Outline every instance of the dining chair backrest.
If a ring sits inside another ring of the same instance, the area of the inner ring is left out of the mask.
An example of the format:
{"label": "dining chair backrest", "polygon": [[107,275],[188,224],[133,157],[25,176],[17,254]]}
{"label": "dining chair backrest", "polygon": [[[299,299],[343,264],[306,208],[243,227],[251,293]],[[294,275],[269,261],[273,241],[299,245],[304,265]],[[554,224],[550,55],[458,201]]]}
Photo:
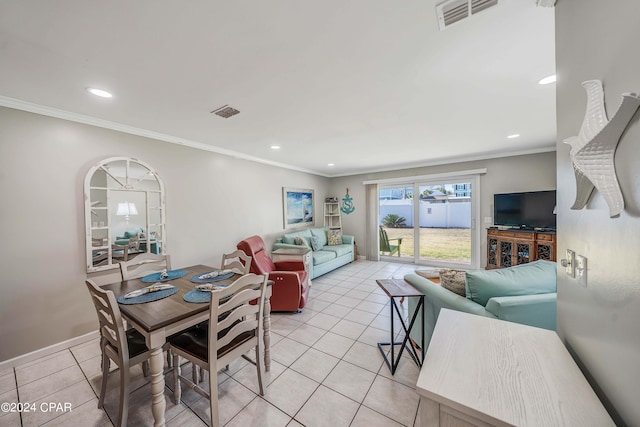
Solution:
{"label": "dining chair backrest", "polygon": [[223,254],[222,258],[221,267],[222,270],[227,269],[232,269],[235,273],[243,275],[248,274],[250,270],[252,258],[250,256],[246,255],[244,251],[240,250],[237,250],[233,252],[228,254]]}
{"label": "dining chair backrest", "polygon": [[98,316],[100,335],[102,342],[100,347],[110,347],[113,352],[125,360],[129,358],[129,353],[124,326],[119,308],[115,296],[113,292],[104,290],[91,280],[87,279],[86,284]]}
{"label": "dining chair backrest", "polygon": [[[239,278],[227,287],[211,292],[208,358],[210,364],[217,367],[209,370],[214,375],[220,367],[225,366],[251,349],[256,347],[257,355],[262,354],[261,347],[262,343],[264,304],[268,278],[268,274],[258,275],[250,273]],[[261,357],[257,357],[257,362],[262,364]],[[257,304],[251,304],[254,300]]]}
{"label": "dining chair backrest", "polygon": [[170,255],[158,255],[150,253],[142,253],[127,261],[119,262],[122,280],[128,280],[142,277],[147,274],[171,269]]}

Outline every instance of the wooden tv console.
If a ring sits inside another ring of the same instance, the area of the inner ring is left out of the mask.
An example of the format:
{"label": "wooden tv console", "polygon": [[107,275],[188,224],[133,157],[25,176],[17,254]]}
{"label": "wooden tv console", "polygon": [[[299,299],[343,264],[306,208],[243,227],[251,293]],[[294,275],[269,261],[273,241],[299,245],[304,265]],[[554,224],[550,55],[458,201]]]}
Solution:
{"label": "wooden tv console", "polygon": [[487,264],[486,269],[490,269],[503,268],[526,263],[541,259],[556,261],[556,235],[555,231],[544,231],[512,229],[502,230],[495,228],[489,228],[487,231]]}

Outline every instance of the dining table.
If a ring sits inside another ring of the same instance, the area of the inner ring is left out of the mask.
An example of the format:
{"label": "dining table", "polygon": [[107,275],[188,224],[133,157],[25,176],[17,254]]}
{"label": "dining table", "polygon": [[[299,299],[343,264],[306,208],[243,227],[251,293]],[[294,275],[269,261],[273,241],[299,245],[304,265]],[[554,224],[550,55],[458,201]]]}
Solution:
{"label": "dining table", "polygon": [[[177,287],[178,291],[172,295],[155,301],[137,304],[118,304],[122,316],[128,323],[145,337],[147,347],[150,349],[149,370],[151,381],[152,405],[152,412],[154,419],[154,426],[164,426],[166,403],[164,395],[165,384],[164,377],[164,362],[163,347],[168,337],[209,319],[209,302],[195,303],[185,301],[183,297],[186,293],[195,289],[196,283],[192,282],[191,278],[219,269],[214,267],[203,265],[196,265],[180,269],[186,271],[186,275],[163,282]],[[271,280],[266,292],[263,322],[264,359],[265,371],[270,371],[270,312]],[[140,278],[104,285],[103,289],[113,291],[116,297],[147,286],[152,283],[145,282]],[[242,275],[235,274],[228,278],[215,282],[216,285],[230,284]]]}

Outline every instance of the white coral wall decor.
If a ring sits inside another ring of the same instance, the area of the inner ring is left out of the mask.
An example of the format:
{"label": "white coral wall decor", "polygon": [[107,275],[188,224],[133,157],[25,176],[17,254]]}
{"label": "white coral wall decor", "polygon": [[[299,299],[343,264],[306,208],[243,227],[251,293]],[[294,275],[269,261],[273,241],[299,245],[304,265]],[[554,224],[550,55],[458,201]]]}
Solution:
{"label": "white coral wall decor", "polygon": [[586,206],[595,188],[602,194],[609,207],[610,217],[618,216],[624,208],[624,200],[616,177],[614,159],[615,150],[623,133],[640,105],[640,98],[634,93],[623,93],[622,102],[612,119],[608,120],[604,103],[604,94],[601,80],[590,80],[582,83],[587,93],[587,105],[585,118],[578,135],[563,140],[571,146],[570,153],[577,184],[576,199],[571,209],[579,210]]}

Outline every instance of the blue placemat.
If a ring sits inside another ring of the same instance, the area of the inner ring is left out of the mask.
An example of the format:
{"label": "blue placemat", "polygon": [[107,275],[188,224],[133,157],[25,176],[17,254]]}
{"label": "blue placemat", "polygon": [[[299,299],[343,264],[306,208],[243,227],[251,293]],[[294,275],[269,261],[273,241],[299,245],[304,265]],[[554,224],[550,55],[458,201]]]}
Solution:
{"label": "blue placemat", "polygon": [[209,303],[211,300],[211,293],[207,291],[201,291],[197,289],[189,291],[183,296],[184,301],[192,303]]}
{"label": "blue placemat", "polygon": [[118,303],[127,305],[132,304],[138,304],[150,302],[159,300],[170,296],[178,292],[178,287],[174,286],[173,288],[149,293],[141,295],[137,297],[129,298],[125,298],[126,293],[119,296],[117,298]]}
{"label": "blue placemat", "polygon": [[191,282],[196,283],[209,283],[224,280],[232,277],[235,273],[231,272],[211,278],[203,279],[198,278],[203,275],[211,273],[212,272],[206,272],[204,273],[200,273],[193,276],[190,280]]}
{"label": "blue placemat", "polygon": [[163,279],[160,278],[161,272],[153,273],[148,275],[141,278],[141,281],[147,283],[163,282],[179,278],[185,276],[188,272],[185,270],[167,270],[168,277]]}
{"label": "blue placemat", "polygon": [[[193,290],[189,291],[182,297],[186,302],[195,303],[209,303],[211,300],[211,292],[207,291],[203,291],[198,289]],[[227,295],[220,300],[225,301],[231,297],[231,295]],[[218,286],[224,287],[229,286],[224,284]]]}

